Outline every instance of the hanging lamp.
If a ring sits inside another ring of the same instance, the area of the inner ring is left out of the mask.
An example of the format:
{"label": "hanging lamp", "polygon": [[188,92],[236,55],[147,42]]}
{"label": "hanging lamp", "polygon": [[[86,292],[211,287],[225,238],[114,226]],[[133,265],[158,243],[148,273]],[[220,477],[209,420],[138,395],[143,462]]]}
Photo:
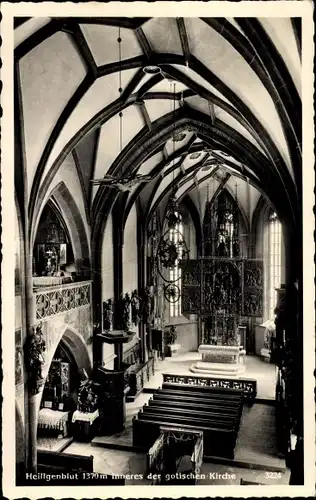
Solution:
{"label": "hanging lamp", "polygon": [[[142,183],[148,182],[152,179],[150,175],[131,174],[124,175],[121,165],[121,171],[119,176],[106,175],[102,178],[98,179],[92,179],[91,182],[94,185],[103,185],[109,188],[115,188],[122,192],[129,191],[134,187]],[[119,88],[118,90],[121,100],[122,96],[122,47],[121,29],[119,26],[118,31],[118,36],[117,43],[118,41],[119,64]],[[123,135],[123,113],[121,110],[119,113],[119,144],[120,154],[122,153]]]}
{"label": "hanging lamp", "polygon": [[[173,192],[170,198],[168,203],[168,207],[166,215],[167,224],[169,229],[175,228],[177,224],[181,223],[181,217],[179,212],[178,201],[176,197],[176,186],[174,186],[175,178],[175,142],[177,142],[176,136],[181,135],[181,132],[176,135],[175,126],[175,93],[176,83],[170,82],[170,88],[173,83],[173,125],[172,136],[173,158],[172,162],[173,172],[173,177],[172,181],[173,187]],[[187,134],[183,133],[184,139]]]}

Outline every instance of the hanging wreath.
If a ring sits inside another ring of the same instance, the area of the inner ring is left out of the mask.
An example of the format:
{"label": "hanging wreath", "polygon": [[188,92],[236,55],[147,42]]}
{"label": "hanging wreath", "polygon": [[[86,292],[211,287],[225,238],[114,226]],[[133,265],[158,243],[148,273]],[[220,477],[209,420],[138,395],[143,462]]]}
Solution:
{"label": "hanging wreath", "polygon": [[78,411],[85,413],[93,413],[97,408],[98,397],[93,388],[93,381],[89,380],[81,383],[79,390],[78,397]]}
{"label": "hanging wreath", "polygon": [[44,380],[42,376],[42,367],[45,361],[44,354],[46,348],[46,344],[43,338],[42,329],[42,324],[32,328],[32,332],[27,337],[25,343],[25,353],[26,367],[28,375],[28,382],[29,390],[33,396],[39,393],[40,389],[44,383]]}
{"label": "hanging wreath", "polygon": [[173,283],[179,280],[181,276],[178,272],[171,277],[169,272],[166,276],[165,269],[170,270],[174,269],[179,266],[183,261],[187,259],[189,255],[189,251],[184,240],[183,236],[177,229],[173,229],[173,240],[170,239],[170,231],[168,231],[164,234],[160,240],[157,251],[156,257],[158,265],[158,271],[163,280],[170,283]]}
{"label": "hanging wreath", "polygon": [[164,295],[167,301],[171,303],[175,303],[179,301],[180,297],[180,289],[177,285],[173,284],[170,284],[166,286],[164,290]]}
{"label": "hanging wreath", "polygon": [[169,268],[175,267],[178,260],[180,256],[179,249],[179,244],[173,242],[169,239],[163,239],[160,244],[158,251],[158,254],[160,262],[164,267]]}

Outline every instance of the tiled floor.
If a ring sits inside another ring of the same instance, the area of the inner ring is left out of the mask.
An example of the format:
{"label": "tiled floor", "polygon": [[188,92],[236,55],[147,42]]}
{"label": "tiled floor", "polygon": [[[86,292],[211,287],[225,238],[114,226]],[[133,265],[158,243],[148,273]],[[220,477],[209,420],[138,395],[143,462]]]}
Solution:
{"label": "tiled floor", "polygon": [[[245,372],[240,375],[240,378],[249,378],[257,380],[257,397],[263,399],[274,399],[275,395],[275,382],[276,378],[275,365],[265,362],[262,357],[246,355],[244,360],[245,364]],[[189,369],[191,365],[201,360],[201,355],[196,352],[179,352],[178,354],[170,358],[169,357],[155,363],[155,373],[154,375],[145,386],[145,389],[155,389],[161,386],[163,380],[162,373],[178,374],[180,375],[188,374],[192,375]]]}

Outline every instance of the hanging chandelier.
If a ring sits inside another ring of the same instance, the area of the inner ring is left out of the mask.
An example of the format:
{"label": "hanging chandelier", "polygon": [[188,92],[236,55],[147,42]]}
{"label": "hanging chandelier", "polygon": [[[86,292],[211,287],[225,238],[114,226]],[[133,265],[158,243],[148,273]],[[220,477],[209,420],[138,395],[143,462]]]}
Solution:
{"label": "hanging chandelier", "polygon": [[172,269],[178,266],[181,262],[189,257],[189,249],[188,249],[183,236],[180,231],[175,228],[171,229],[172,233],[171,235],[169,228],[160,239],[157,251],[157,257],[159,266],[158,270],[162,278],[166,281],[172,283],[180,279],[180,276],[169,276],[168,279],[165,275],[164,270],[168,269]]}
{"label": "hanging chandelier", "polygon": [[[189,252],[183,235],[179,230],[182,219],[176,195],[177,188],[175,185],[175,142],[183,140],[186,136],[186,132],[176,131],[175,120],[175,105],[176,95],[175,91],[176,83],[171,81],[169,86],[173,85],[173,125],[172,129],[173,161],[172,159],[173,173],[172,179],[173,191],[169,200],[166,212],[165,219],[167,225],[167,229],[158,242],[156,253],[156,263],[157,269],[161,277],[164,281],[172,284],[180,279],[181,273],[172,272],[178,267],[180,267],[183,261],[189,258]],[[164,288],[165,298],[171,302],[176,302],[179,298],[179,291],[177,285],[171,285]]]}
{"label": "hanging chandelier", "polygon": [[[152,179],[150,175],[144,175],[136,174],[124,175],[121,167],[121,171],[119,176],[106,175],[102,178],[98,179],[92,179],[91,181],[92,185],[104,185],[109,188],[115,188],[122,192],[129,191],[134,187],[144,183],[148,182]],[[119,64],[119,88],[118,90],[121,99],[122,93],[122,45],[121,30],[119,26],[118,31],[118,36],[117,43],[118,41]],[[119,133],[120,153],[122,153],[123,133],[123,113],[124,112],[120,111],[119,116]],[[147,67],[150,68],[155,68],[153,67]]]}
{"label": "hanging chandelier", "polygon": [[178,202],[177,198],[173,195],[170,199],[168,203],[168,207],[167,212],[165,218],[167,222],[169,230],[170,229],[176,227],[177,225],[181,223],[182,219],[179,210]]}

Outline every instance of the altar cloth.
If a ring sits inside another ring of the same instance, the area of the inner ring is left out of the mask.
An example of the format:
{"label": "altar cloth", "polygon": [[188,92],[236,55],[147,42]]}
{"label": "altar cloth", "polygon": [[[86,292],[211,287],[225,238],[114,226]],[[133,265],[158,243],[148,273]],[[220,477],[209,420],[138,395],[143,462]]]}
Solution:
{"label": "altar cloth", "polygon": [[89,422],[91,426],[95,419],[98,418],[99,414],[99,410],[97,408],[97,410],[91,413],[83,412],[78,411],[80,410],[76,410],[73,414],[72,419],[72,423],[76,422],[77,421],[82,421]]}
{"label": "altar cloth", "polygon": [[48,429],[55,429],[61,431],[64,437],[67,435],[67,425],[69,412],[58,411],[47,408],[43,408],[39,410],[38,423],[38,427]]}

